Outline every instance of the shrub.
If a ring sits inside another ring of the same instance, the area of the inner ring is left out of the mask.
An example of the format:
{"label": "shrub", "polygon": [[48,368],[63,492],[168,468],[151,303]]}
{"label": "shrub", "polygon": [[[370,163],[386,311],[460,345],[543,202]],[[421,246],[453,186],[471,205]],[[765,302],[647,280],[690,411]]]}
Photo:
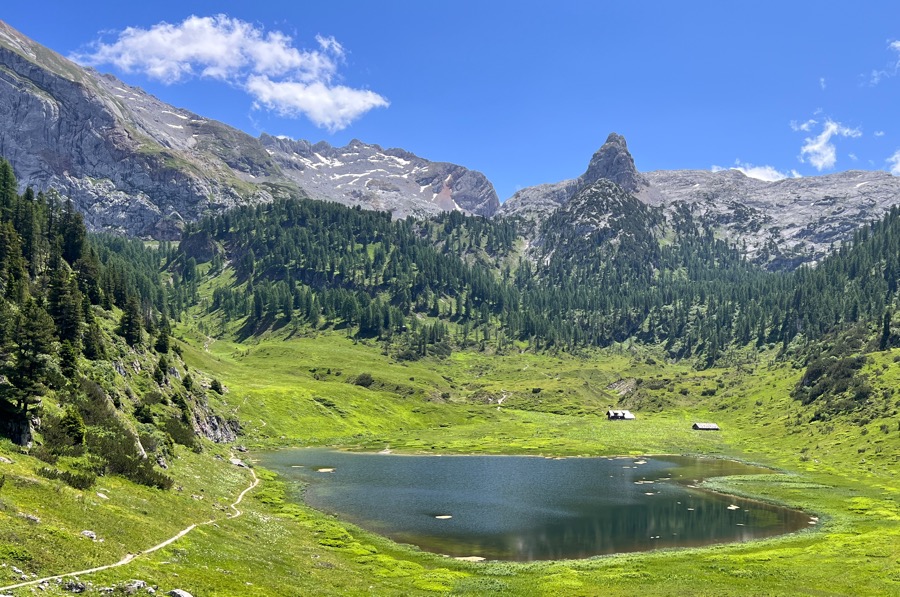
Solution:
{"label": "shrub", "polygon": [[141,461],[128,478],[137,483],[144,485],[166,490],[170,489],[174,483],[173,479],[155,468],[149,458]]}
{"label": "shrub", "polygon": [[45,466],[38,470],[38,474],[46,478],[53,480],[57,479],[76,489],[85,490],[89,488],[95,483],[97,476],[93,471],[66,470],[62,470],[58,468]]}
{"label": "shrub", "polygon": [[363,372],[358,375],[353,379],[352,383],[355,385],[367,388],[369,388],[375,381],[371,374],[367,372]]}
{"label": "shrub", "polygon": [[28,550],[23,547],[15,546],[4,546],[0,548],[0,559],[5,560],[12,560],[23,563],[33,560],[33,557]]}

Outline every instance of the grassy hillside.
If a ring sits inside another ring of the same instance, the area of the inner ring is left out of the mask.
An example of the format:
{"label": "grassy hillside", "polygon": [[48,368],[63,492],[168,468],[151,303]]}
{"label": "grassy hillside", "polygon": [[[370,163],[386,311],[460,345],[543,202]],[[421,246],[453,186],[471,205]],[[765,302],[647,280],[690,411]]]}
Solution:
{"label": "grassy hillside", "polygon": [[[150,490],[113,477],[87,492],[79,492],[33,475],[38,464],[5,444],[0,451],[16,463],[0,465],[6,480],[0,491],[3,562],[39,576],[115,561],[197,521],[220,515],[222,520],[129,565],[83,578],[95,587],[121,586],[130,579],[143,579],[165,590],[180,586],[196,595],[405,594],[446,593],[460,594],[747,595],[887,595],[900,590],[900,512],[895,474],[900,456],[900,434],[896,413],[861,424],[848,415],[810,424],[808,410],[789,396],[803,370],[761,359],[736,368],[695,371],[684,365],[666,365],[646,354],[606,349],[579,357],[525,354],[500,357],[465,351],[446,358],[397,363],[378,349],[333,333],[306,338],[271,336],[251,345],[207,340],[187,326],[177,329],[186,363],[222,380],[226,388],[219,406],[236,414],[243,423],[244,441],[251,449],[284,445],[332,445],[345,448],[448,453],[523,453],[569,455],[700,453],[739,458],[775,467],[779,474],[714,481],[716,488],[788,504],[820,515],[820,525],[796,535],[746,544],[531,564],[460,562],[398,545],[286,499],[294,490],[262,471],[263,483],[248,495],[243,516],[229,521],[221,509],[249,482],[248,472],[216,457],[229,456],[219,447],[199,455],[182,449],[169,472],[184,491]],[[874,354],[867,368],[878,390],[895,386],[900,374],[894,351]],[[640,418],[630,425],[606,423],[600,412],[615,403],[633,405]],[[689,431],[694,419],[714,420],[724,428],[720,435]],[[81,539],[79,532],[92,526],[104,543]],[[367,388],[351,382],[366,372],[374,380]],[[33,524],[19,514],[36,514],[42,521]],[[632,391],[620,398],[610,385]],[[0,574],[12,581],[8,566]],[[63,592],[51,583],[50,594]]]}

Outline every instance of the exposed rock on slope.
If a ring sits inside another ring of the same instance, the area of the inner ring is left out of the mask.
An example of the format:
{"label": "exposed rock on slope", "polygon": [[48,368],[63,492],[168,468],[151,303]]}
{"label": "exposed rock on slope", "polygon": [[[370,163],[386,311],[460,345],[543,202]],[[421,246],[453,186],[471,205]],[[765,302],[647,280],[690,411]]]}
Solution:
{"label": "exposed rock on slope", "polygon": [[55,188],[73,200],[91,227],[164,238],[176,236],[183,220],[196,218],[206,210],[227,207],[247,199],[266,200],[272,197],[262,189],[239,189],[231,169],[215,153],[205,151],[197,137],[207,123],[195,115],[169,107],[136,88],[128,87],[117,80],[82,68],[0,23],[0,154],[11,162],[21,184],[43,189]]}
{"label": "exposed rock on slope", "polygon": [[518,217],[531,222],[539,222],[560,206],[568,202],[578,191],[600,180],[608,180],[615,183],[625,191],[631,193],[636,193],[648,187],[648,182],[636,169],[633,158],[628,149],[624,137],[614,132],[608,136],[606,141],[592,157],[586,171],[578,178],[555,183],[538,185],[520,190],[504,203],[499,210],[500,215]]}
{"label": "exposed rock on slope", "polygon": [[[586,173],[577,179],[527,188],[518,192],[501,206],[499,214],[518,217],[532,224],[531,234],[537,234],[540,224],[559,208],[567,204],[580,190],[599,180],[610,180],[648,205],[661,208],[670,218],[679,209],[686,207],[693,212],[695,219],[742,249],[750,259],[771,269],[792,269],[804,263],[814,263],[826,255],[830,247],[851,238],[854,230],[864,223],[880,218],[891,206],[900,202],[900,178],[879,171],[851,171],[828,175],[767,182],[751,178],[736,170],[714,172],[695,170],[658,171],[641,174],[635,169],[633,160],[622,137],[614,133],[593,157]],[[541,238],[534,238],[533,243],[541,244]]]}
{"label": "exposed rock on slope", "polygon": [[263,135],[260,140],[280,166],[285,176],[305,189],[312,198],[336,201],[350,205],[360,205],[366,208],[390,211],[397,217],[433,215],[440,212],[457,210],[485,216],[492,216],[499,206],[499,200],[492,185],[483,174],[449,163],[430,162],[401,149],[386,149],[354,140],[344,147],[333,147],[324,141],[313,145],[304,140],[295,141]]}
{"label": "exposed rock on slope", "polygon": [[20,184],[40,190],[55,189],[72,199],[91,228],[113,230],[133,235],[161,238],[176,238],[184,222],[240,203],[269,201],[277,196],[304,196],[303,185],[309,185],[313,197],[394,212],[397,216],[429,214],[452,208],[490,216],[500,204],[491,185],[482,175],[451,164],[432,163],[400,150],[386,150],[356,142],[345,148],[285,142],[266,136],[259,140],[226,125],[168,105],[140,89],[78,65],[40,45],[0,21],[0,154],[11,162]]}
{"label": "exposed rock on slope", "polygon": [[767,182],[751,178],[736,170],[715,172],[682,170],[649,172],[645,175],[651,185],[638,196],[650,203],[664,206],[669,211],[679,205],[689,205],[699,220],[709,223],[722,235],[739,246],[745,246],[744,252],[753,260],[772,269],[791,269],[803,263],[816,262],[827,254],[831,246],[850,239],[854,230],[864,223],[881,218],[890,207],[900,202],[900,178],[878,171],[850,171],[828,175]]}

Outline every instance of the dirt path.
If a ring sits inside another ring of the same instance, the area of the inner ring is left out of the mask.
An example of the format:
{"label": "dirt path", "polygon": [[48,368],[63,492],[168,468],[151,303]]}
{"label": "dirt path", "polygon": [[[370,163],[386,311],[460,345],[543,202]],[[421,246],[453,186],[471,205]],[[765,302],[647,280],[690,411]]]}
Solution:
{"label": "dirt path", "polygon": [[[163,548],[180,539],[198,527],[215,523],[222,519],[214,518],[203,522],[192,524],[172,537],[154,546],[134,554],[129,553],[121,560],[115,563],[84,570],[36,579],[4,587],[0,587],[0,591],[6,591],[39,584],[69,577],[82,576],[126,565],[141,556],[150,554]],[[253,478],[252,483],[240,493],[235,501],[229,507],[234,511],[225,518],[230,519],[237,518],[244,513],[236,507],[242,502],[247,493],[256,487],[259,483],[259,479],[252,468],[248,468]]]}

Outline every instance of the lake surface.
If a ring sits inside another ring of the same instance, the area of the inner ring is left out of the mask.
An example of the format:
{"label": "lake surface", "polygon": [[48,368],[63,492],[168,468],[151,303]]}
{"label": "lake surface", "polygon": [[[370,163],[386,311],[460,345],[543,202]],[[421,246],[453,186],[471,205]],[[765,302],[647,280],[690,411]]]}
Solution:
{"label": "lake surface", "polygon": [[400,542],[414,544],[428,551],[451,555],[522,561],[589,557],[594,555],[743,541],[787,533],[811,526],[810,516],[791,509],[697,489],[690,486],[708,477],[766,473],[771,471],[727,460],[680,457],[626,458],[549,458],[509,456],[414,456],[340,452],[320,449],[296,449],[258,454],[259,464],[305,486],[294,495],[313,507]]}

